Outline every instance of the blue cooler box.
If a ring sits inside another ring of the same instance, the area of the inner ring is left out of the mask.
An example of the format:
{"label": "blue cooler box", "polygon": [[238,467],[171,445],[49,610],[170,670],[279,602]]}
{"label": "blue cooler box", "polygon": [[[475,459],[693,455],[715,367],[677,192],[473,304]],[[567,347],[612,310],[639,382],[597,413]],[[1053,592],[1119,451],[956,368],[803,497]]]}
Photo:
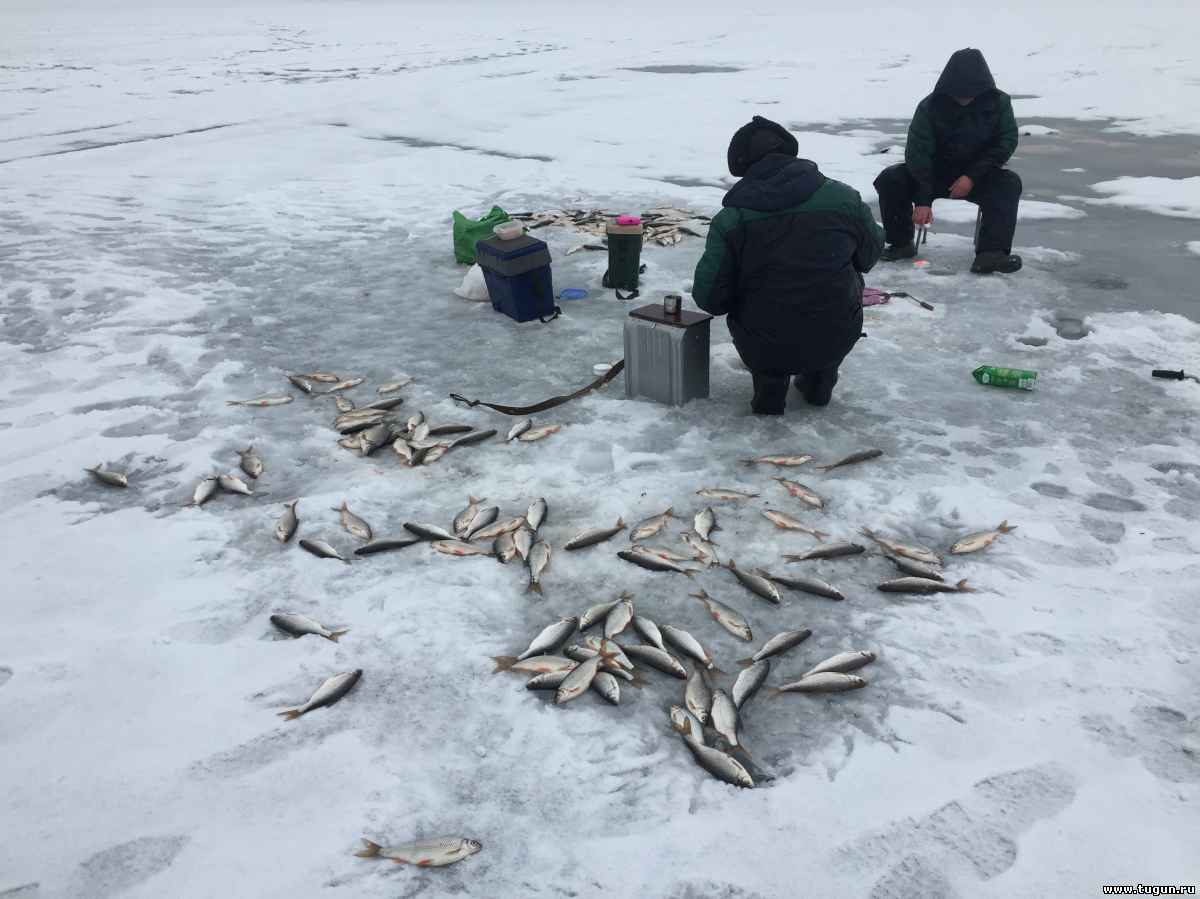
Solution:
{"label": "blue cooler box", "polygon": [[549,251],[545,242],[525,235],[508,241],[493,237],[476,242],[476,261],[482,269],[493,308],[520,323],[552,315],[556,309],[553,289]]}

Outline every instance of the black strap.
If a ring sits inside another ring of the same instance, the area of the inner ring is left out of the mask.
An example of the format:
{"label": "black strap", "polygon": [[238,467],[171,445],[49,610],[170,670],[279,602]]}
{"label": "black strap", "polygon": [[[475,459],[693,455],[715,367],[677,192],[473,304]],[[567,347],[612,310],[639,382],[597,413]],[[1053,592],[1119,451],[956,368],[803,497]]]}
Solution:
{"label": "black strap", "polygon": [[510,406],[469,399],[451,392],[450,398],[469,407],[484,406],[505,415],[529,415],[555,407],[602,387],[612,380],[624,369],[625,362],[624,358],[613,365],[610,370],[585,387],[570,394],[551,398],[529,406]]}
{"label": "black strap", "polygon": [[618,300],[628,300],[636,298],[639,296],[639,290],[635,289],[628,294],[623,296],[619,288],[614,288],[615,295]]}
{"label": "black strap", "polygon": [[563,313],[561,309],[557,304],[553,308],[553,313],[548,317],[539,317],[539,321],[544,324],[553,321]]}

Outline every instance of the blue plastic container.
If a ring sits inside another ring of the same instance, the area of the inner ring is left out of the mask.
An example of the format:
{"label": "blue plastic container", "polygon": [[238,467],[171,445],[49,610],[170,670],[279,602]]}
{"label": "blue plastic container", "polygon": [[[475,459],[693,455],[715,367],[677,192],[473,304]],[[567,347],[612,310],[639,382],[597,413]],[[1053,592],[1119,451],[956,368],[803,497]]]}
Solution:
{"label": "blue plastic container", "polygon": [[552,316],[556,310],[548,246],[543,242],[526,235],[510,240],[502,240],[495,236],[476,243],[476,260],[483,272],[493,308],[520,322]]}

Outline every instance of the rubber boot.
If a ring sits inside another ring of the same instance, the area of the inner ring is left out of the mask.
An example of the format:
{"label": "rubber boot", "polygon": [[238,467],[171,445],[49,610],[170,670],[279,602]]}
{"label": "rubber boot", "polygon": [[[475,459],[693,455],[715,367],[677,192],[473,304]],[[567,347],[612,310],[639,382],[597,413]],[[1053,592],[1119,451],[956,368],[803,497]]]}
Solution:
{"label": "rubber boot", "polygon": [[795,379],[795,387],[810,405],[821,407],[827,406],[831,399],[833,390],[839,378],[837,369],[827,370],[797,375]]}
{"label": "rubber boot", "polygon": [[977,254],[970,270],[974,274],[1012,273],[1022,269],[1022,258],[1018,255],[997,251],[985,251]]}
{"label": "rubber boot", "polygon": [[904,245],[890,244],[883,249],[880,255],[880,260],[886,262],[892,262],[915,258],[917,254],[917,249],[914,242],[910,242]]}
{"label": "rubber boot", "polygon": [[780,376],[764,374],[759,372],[752,372],[754,391],[751,407],[753,413],[761,415],[784,415],[789,378],[785,375]]}

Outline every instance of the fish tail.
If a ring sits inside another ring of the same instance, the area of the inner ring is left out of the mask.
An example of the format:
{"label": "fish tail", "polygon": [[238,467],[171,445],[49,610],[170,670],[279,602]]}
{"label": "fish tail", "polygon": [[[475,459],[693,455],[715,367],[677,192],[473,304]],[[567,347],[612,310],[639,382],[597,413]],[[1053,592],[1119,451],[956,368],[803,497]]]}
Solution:
{"label": "fish tail", "polygon": [[540,595],[543,594],[543,589],[540,583],[532,580],[527,587],[526,592],[532,592]]}
{"label": "fish tail", "polygon": [[227,400],[226,405],[230,406],[234,406],[242,404],[238,401],[231,401]]}
{"label": "fish tail", "polygon": [[350,628],[343,628],[332,631],[327,639],[335,643],[339,642],[339,637],[349,632]]}
{"label": "fish tail", "polygon": [[784,559],[789,562],[797,562],[802,561],[802,556],[795,554],[785,554]]}
{"label": "fish tail", "polygon": [[813,530],[812,535],[819,541],[817,542],[822,542],[826,537],[830,536],[828,533],[817,530]]}
{"label": "fish tail", "polygon": [[726,672],[714,666],[708,669],[708,673],[709,677],[716,675],[725,676]]}
{"label": "fish tail", "polygon": [[496,666],[493,673],[508,671],[516,664],[517,660],[516,656],[502,656],[493,656],[492,658]]}
{"label": "fish tail", "polygon": [[623,519],[623,517],[619,517],[616,526],[619,529],[623,529],[627,526]]}
{"label": "fish tail", "polygon": [[997,529],[1001,533],[1006,534],[1012,531],[1017,529],[1017,526],[1013,526],[1009,525],[1007,520],[1003,520]]}
{"label": "fish tail", "polygon": [[690,579],[695,575],[696,571],[691,569],[682,569],[683,574]]}
{"label": "fish tail", "polygon": [[286,720],[290,721],[300,717],[303,713],[297,709],[292,709],[277,713],[277,714]]}
{"label": "fish tail", "polygon": [[776,698],[784,694],[786,692],[778,688],[772,687],[767,687],[766,698]]}
{"label": "fish tail", "polygon": [[361,838],[365,848],[354,853],[355,856],[363,858],[371,858],[378,857],[382,849],[380,845],[366,838]]}
{"label": "fish tail", "polygon": [[977,592],[975,589],[968,586],[967,579],[961,579],[956,585],[956,590],[960,592]]}
{"label": "fish tail", "polygon": [[744,668],[751,666],[755,662],[750,658],[743,659],[737,660],[736,664],[741,667]]}
{"label": "fish tail", "polygon": [[674,517],[673,507],[668,507],[664,514],[667,517]]}

